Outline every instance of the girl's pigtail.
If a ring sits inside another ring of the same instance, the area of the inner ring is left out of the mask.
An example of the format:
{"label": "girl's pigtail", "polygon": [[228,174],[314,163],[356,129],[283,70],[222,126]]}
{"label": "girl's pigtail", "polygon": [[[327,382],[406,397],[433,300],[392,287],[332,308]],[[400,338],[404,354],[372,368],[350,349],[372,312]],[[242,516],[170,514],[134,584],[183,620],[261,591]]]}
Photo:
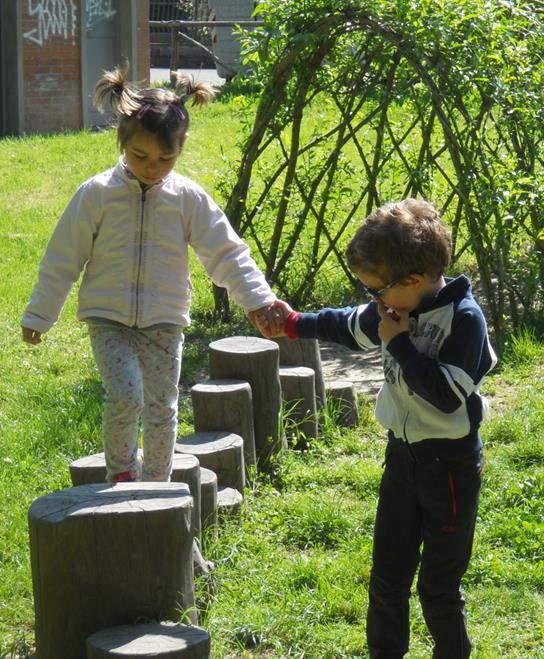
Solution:
{"label": "girl's pigtail", "polygon": [[115,70],[105,72],[98,81],[95,87],[94,94],[94,98],[97,109],[103,113],[105,105],[118,114],[129,116],[140,110],[142,103],[139,93],[129,85],[127,78],[128,72],[128,68],[123,68],[117,67]]}
{"label": "girl's pigtail", "polygon": [[210,84],[203,82],[194,82],[193,78],[185,74],[181,74],[176,72],[171,72],[171,81],[175,88],[178,102],[185,102],[190,98],[193,105],[204,105],[210,101],[215,97],[216,93],[215,89]]}

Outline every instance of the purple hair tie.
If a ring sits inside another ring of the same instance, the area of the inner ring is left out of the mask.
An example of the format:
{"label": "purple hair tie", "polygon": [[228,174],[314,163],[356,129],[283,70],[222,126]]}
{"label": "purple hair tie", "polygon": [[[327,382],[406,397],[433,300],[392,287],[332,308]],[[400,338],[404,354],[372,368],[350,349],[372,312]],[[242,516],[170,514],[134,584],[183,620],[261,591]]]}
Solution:
{"label": "purple hair tie", "polygon": [[174,110],[178,117],[181,121],[185,121],[187,117],[187,115],[185,111],[181,108],[179,104],[175,103],[170,103],[170,107]]}
{"label": "purple hair tie", "polygon": [[149,104],[145,104],[145,105],[141,107],[136,116],[139,120],[140,119],[151,109],[151,105]]}

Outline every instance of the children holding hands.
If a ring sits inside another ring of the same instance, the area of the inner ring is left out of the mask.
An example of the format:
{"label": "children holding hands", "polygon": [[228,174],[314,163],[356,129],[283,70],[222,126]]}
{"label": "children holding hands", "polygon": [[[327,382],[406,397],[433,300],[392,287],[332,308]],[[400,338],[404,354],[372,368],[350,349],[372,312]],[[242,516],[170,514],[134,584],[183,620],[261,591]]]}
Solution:
{"label": "children holding hands", "polygon": [[[276,297],[218,205],[196,183],[173,171],[190,125],[186,101],[203,104],[213,96],[211,88],[179,76],[177,90],[136,88],[128,83],[123,70],[105,73],[95,88],[98,108],[107,101],[118,117],[117,139],[122,153],[116,166],[85,181],[72,197],[52,236],[40,266],[39,276],[22,320],[22,339],[35,346],[55,323],[71,288],[83,270],[77,317],[87,323],[93,352],[105,389],[103,431],[108,481],[169,480],[177,425],[178,388],[184,329],[189,323],[191,289],[188,248],[190,244],[214,283],[224,286],[266,337],[316,338],[338,342],[354,350],[380,347],[385,378],[376,403],[376,418],[389,432],[376,518],[367,625],[368,648],[372,659],[401,658],[409,649],[409,591],[419,564],[418,590],[425,619],[435,643],[434,658],[468,658],[471,649],[460,585],[471,555],[483,466],[479,429],[487,404],[478,391],[483,378],[496,362],[481,309],[472,296],[469,280],[464,276],[449,279],[443,275],[450,261],[451,238],[432,204],[412,199],[385,205],[372,213],[358,230],[347,249],[347,261],[372,301],[359,306],[301,314]],[[141,415],[143,428],[144,464],[138,458],[138,423]]]}
{"label": "children holding hands", "polygon": [[450,236],[434,207],[426,201],[410,199],[380,207],[362,224],[347,248],[347,264],[355,272],[371,301],[358,307],[324,309],[317,313],[299,313],[281,300],[272,304],[282,318],[259,318],[263,333],[268,336],[286,335],[292,338],[314,338],[338,342],[356,351],[380,346],[385,378],[376,403],[376,418],[389,432],[376,517],[367,620],[367,636],[370,658],[399,659],[409,650],[409,599],[411,585],[419,564],[418,591],[425,619],[435,644],[433,658],[460,659],[470,656],[471,646],[466,626],[465,603],[459,587],[471,555],[483,466],[483,455],[479,429],[487,404],[478,391],[484,375],[496,364],[496,357],[490,345],[484,315],[472,295],[469,280],[464,275],[451,279],[443,276],[450,260]]}

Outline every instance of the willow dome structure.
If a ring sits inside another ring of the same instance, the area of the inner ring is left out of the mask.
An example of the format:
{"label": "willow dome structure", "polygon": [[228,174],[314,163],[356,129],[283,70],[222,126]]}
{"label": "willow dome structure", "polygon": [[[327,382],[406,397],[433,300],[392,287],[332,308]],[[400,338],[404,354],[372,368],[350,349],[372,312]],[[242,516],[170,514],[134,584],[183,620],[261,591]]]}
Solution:
{"label": "willow dome structure", "polygon": [[362,219],[376,206],[394,199],[417,195],[434,201],[451,227],[454,245],[453,268],[461,259],[474,265],[493,329],[499,338],[507,327],[518,327],[542,312],[544,285],[544,215],[541,197],[542,187],[543,78],[544,28],[541,15],[528,2],[472,0],[448,3],[417,0],[377,1],[286,0],[260,3],[258,10],[265,26],[245,36],[245,55],[261,85],[257,110],[230,183],[226,211],[236,229],[255,245],[276,291],[297,306],[323,302],[332,277],[357,283],[344,262],[344,246]]}

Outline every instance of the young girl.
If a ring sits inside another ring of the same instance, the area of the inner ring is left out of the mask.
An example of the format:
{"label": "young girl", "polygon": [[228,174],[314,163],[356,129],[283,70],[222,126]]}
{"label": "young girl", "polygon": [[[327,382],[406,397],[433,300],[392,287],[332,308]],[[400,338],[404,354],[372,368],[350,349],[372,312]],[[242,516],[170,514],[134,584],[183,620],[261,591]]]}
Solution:
{"label": "young girl", "polygon": [[[178,76],[175,93],[162,88],[140,89],[127,84],[126,72],[119,69],[104,74],[95,87],[95,100],[101,111],[107,99],[118,117],[117,138],[122,154],[116,166],[87,180],[76,192],[61,217],[42,260],[37,281],[22,320],[23,340],[33,345],[41,343],[41,336],[53,326],[72,286],[84,269],[79,295],[78,318],[87,322],[94,356],[105,387],[103,430],[108,481],[169,480],[177,425],[178,388],[184,327],[189,324],[190,286],[188,244],[192,247],[215,284],[226,287],[235,301],[245,309],[252,322],[268,314],[268,307],[276,298],[249,253],[218,206],[196,183],[173,171],[188,131],[189,117],[185,103],[188,98],[198,105],[206,102],[213,96],[210,86]],[[138,459],[138,422],[142,416],[144,465]]]}

